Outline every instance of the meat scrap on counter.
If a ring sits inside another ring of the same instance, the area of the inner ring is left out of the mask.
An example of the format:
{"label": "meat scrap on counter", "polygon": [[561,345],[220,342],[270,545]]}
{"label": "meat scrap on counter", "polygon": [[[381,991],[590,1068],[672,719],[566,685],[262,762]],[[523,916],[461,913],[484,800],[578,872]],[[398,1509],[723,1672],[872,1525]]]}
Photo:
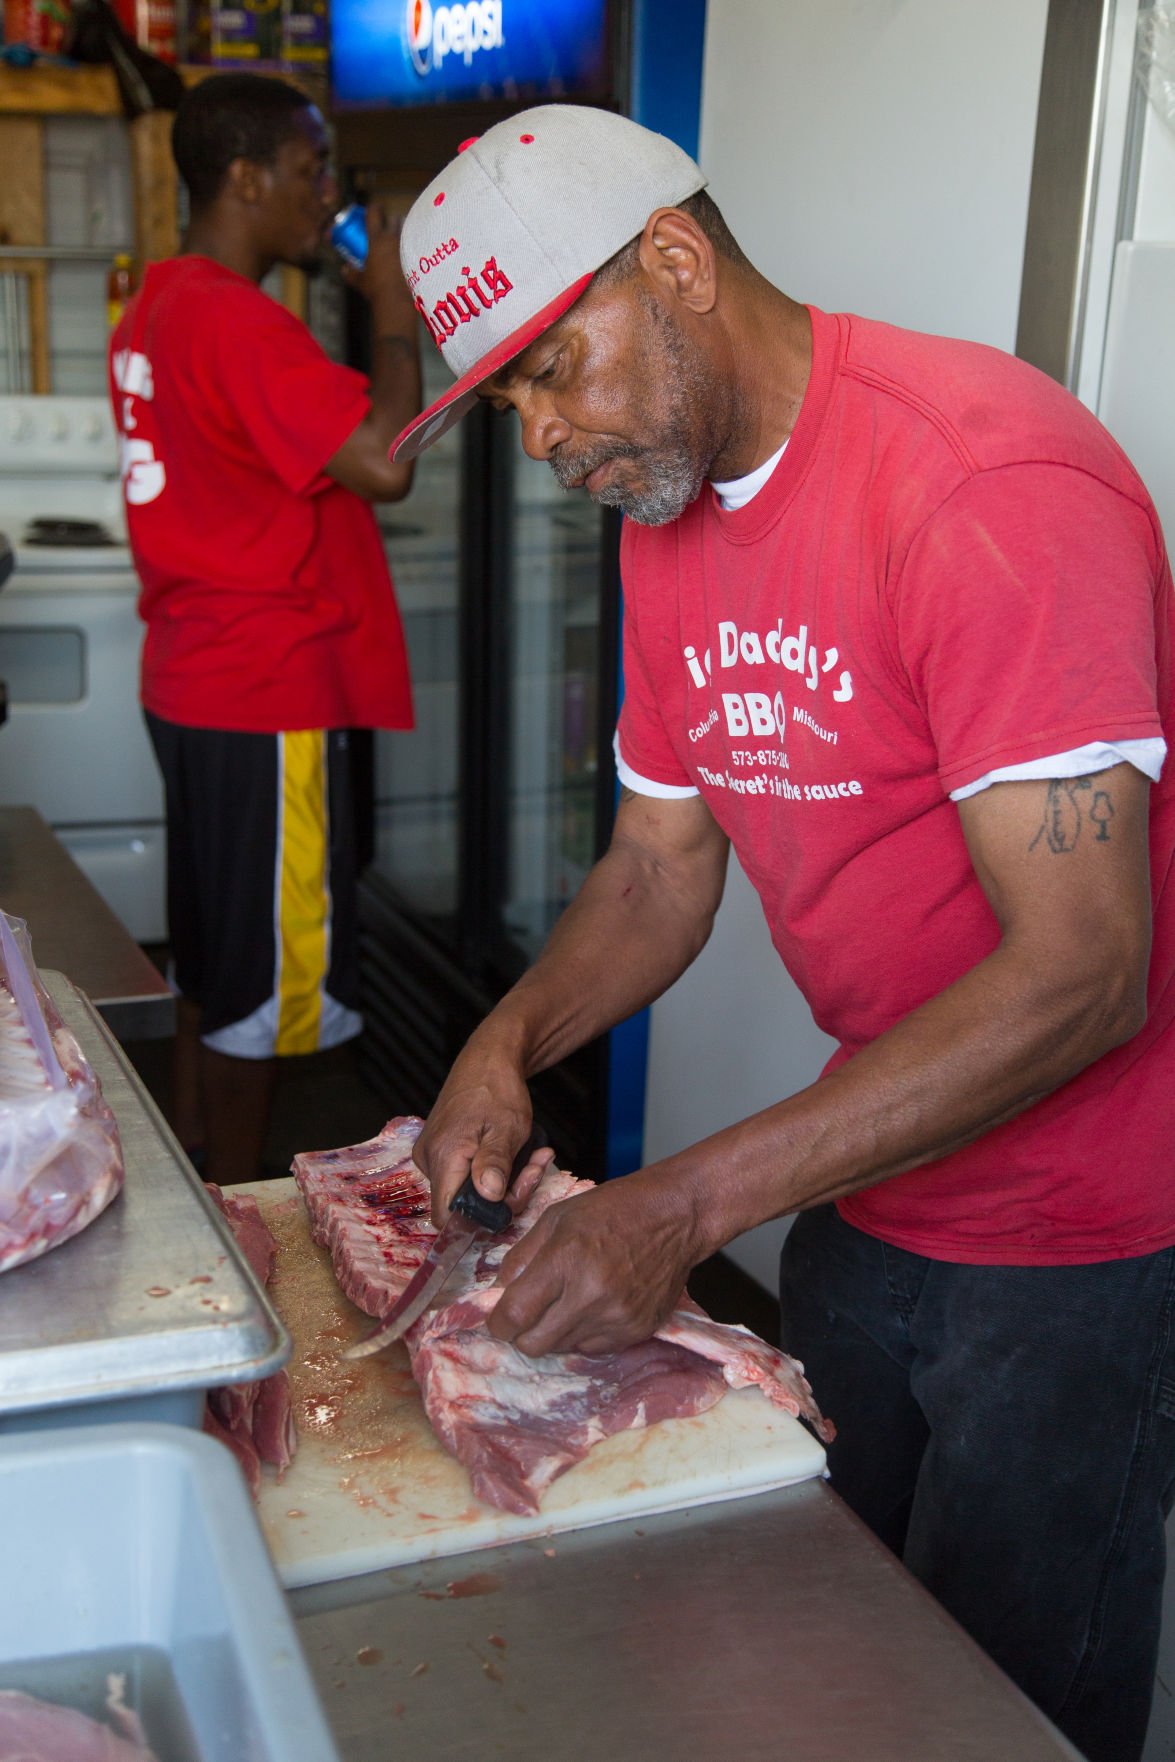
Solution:
{"label": "meat scrap on counter", "polygon": [[39,981],[23,921],[0,914],[0,1273],[35,1258],[80,1232],[119,1194],[124,1182],[124,1166],[117,1126],[97,1077]]}
{"label": "meat scrap on counter", "polygon": [[[262,1462],[275,1466],[279,1481],[293,1458],[297,1444],[288,1377],[283,1368],[263,1379],[213,1390],[208,1393],[203,1429],[226,1445],[237,1458],[254,1498],[260,1490]],[[236,1241],[260,1284],[266,1285],[272,1275],[278,1247],[253,1195],[227,1193],[213,1183],[205,1183],[205,1189],[228,1222]]]}
{"label": "meat scrap on counter", "polygon": [[[506,1231],[471,1250],[431,1308],[406,1332],[405,1341],[430,1422],[445,1447],[469,1470],[476,1495],[490,1505],[522,1515],[537,1513],[545,1490],[605,1437],[667,1419],[705,1412],[731,1387],[757,1386],[771,1402],[806,1420],[826,1442],[835,1430],[821,1415],[798,1363],[742,1327],[716,1323],[686,1296],[653,1339],[608,1355],[552,1354],[535,1360],[491,1336],[485,1323],[500,1294],[495,1275],[504,1256],[550,1205],[564,1202],[593,1184],[549,1167],[525,1211]],[[364,1144],[296,1157],[293,1166],[315,1239],[329,1248],[338,1282],[352,1302],[378,1319],[386,1315],[427,1252],[433,1236],[427,1183],[410,1159],[424,1121],[401,1116]]]}

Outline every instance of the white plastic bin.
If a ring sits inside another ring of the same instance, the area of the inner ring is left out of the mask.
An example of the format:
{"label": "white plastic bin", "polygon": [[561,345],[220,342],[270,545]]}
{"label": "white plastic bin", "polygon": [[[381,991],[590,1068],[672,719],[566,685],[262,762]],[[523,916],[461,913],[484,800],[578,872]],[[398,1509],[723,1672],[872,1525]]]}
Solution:
{"label": "white plastic bin", "polygon": [[[210,1438],[168,1425],[138,1424],[84,1427],[0,1437],[0,1509],[5,1513],[0,1565],[0,1684],[71,1704],[96,1716],[106,1670],[128,1669],[128,1704],[138,1705],[160,1762],[339,1762],[236,1461]],[[140,1677],[154,1692],[135,1693]]]}

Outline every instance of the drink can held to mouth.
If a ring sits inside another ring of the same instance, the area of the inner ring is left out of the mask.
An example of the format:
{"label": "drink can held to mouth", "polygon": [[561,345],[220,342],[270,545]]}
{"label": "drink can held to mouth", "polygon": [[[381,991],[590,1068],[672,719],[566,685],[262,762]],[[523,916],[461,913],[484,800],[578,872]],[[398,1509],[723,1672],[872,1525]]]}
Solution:
{"label": "drink can held to mouth", "polygon": [[363,270],[367,259],[368,245],[365,210],[360,204],[352,204],[336,215],[329,232],[330,242],[340,257],[355,270]]}

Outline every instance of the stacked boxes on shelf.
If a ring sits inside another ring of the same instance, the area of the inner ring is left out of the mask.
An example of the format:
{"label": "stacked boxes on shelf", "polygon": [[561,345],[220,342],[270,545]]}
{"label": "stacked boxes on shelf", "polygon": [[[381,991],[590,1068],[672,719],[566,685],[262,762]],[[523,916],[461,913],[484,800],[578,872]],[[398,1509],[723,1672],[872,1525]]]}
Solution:
{"label": "stacked boxes on shelf", "polygon": [[239,0],[225,5],[219,0],[198,0],[190,15],[188,57],[192,62],[224,68],[282,69],[325,72],[328,49],[327,0]]}

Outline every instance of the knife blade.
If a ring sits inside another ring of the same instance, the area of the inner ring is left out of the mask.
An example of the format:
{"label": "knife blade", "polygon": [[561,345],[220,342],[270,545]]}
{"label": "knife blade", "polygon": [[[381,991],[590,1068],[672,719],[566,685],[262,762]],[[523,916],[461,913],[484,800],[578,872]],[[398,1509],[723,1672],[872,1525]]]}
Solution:
{"label": "knife blade", "polygon": [[[469,1173],[453,1200],[449,1219],[438,1234],[427,1255],[387,1315],[371,1335],[341,1351],[340,1357],[350,1361],[371,1355],[403,1336],[442,1288],[471,1247],[488,1234],[499,1234],[513,1221],[514,1215],[506,1200],[490,1201],[478,1192]],[[539,1149],[546,1145],[546,1134],[536,1127],[513,1161],[508,1188]]]}

